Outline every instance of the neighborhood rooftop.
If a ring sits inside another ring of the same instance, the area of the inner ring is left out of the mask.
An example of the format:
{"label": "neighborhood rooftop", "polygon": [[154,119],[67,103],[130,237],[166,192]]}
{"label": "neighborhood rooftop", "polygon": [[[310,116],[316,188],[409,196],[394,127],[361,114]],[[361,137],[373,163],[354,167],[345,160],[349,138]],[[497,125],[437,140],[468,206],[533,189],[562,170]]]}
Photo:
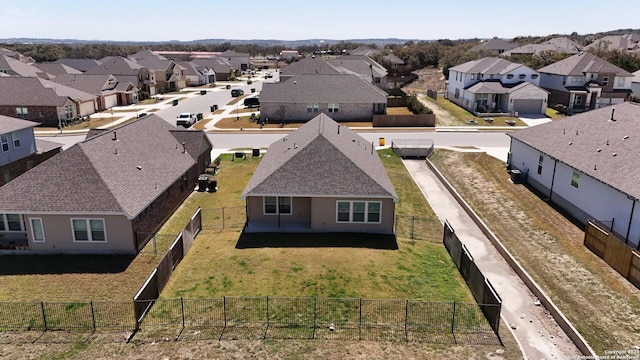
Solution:
{"label": "neighborhood rooftop", "polygon": [[320,114],[289,135],[271,145],[240,198],[244,199],[248,196],[261,196],[265,194],[279,194],[283,196],[334,196],[391,198],[397,203],[398,197],[372,144],[348,128],[340,125],[325,114]]}
{"label": "neighborhood rooftop", "polygon": [[640,106],[629,102],[594,110],[530,128],[519,130],[508,135],[561,162],[568,164],[576,169],[637,199],[640,199],[640,169],[637,165],[640,154]]}

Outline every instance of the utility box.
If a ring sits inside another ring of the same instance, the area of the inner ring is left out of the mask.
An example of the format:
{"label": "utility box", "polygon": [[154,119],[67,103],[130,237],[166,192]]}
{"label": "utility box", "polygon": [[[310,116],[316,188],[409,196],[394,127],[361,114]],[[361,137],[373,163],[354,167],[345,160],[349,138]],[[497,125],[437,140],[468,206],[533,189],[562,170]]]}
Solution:
{"label": "utility box", "polygon": [[207,189],[209,181],[209,176],[205,174],[198,176],[198,192],[205,192]]}
{"label": "utility box", "polygon": [[515,184],[519,184],[523,182],[523,175],[521,171],[517,169],[514,169],[510,171],[511,175],[511,181]]}
{"label": "utility box", "polygon": [[216,192],[217,190],[217,180],[215,179],[210,179],[208,182],[208,191],[211,192]]}
{"label": "utility box", "polygon": [[178,104],[178,99],[174,99],[172,102],[172,106],[177,106]]}
{"label": "utility box", "polygon": [[256,148],[252,149],[252,156],[255,157],[259,157],[260,155],[260,149]]}

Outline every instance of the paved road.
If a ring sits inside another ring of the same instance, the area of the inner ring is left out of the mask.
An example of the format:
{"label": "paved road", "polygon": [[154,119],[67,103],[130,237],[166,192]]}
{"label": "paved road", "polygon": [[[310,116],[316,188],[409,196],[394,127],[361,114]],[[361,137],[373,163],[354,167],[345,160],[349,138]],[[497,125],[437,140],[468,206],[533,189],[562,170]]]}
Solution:
{"label": "paved road", "polygon": [[534,296],[526,286],[497,251],[491,243],[428,167],[423,160],[403,160],[405,165],[439,218],[449,222],[462,242],[469,250],[479,268],[490,281],[503,300],[502,317],[508,325],[516,328],[511,330],[519,342],[527,358],[532,360],[547,359],[566,359],[570,357],[577,357],[581,354],[578,350],[557,325],[554,320],[545,314],[543,307],[534,305]]}

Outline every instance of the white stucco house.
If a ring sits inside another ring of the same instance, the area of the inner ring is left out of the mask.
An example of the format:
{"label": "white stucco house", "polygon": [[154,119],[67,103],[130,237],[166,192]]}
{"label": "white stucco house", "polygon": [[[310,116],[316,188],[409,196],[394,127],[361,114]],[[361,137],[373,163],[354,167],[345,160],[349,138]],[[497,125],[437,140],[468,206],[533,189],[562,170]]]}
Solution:
{"label": "white stucco house", "polygon": [[523,174],[526,182],[564,210],[583,223],[591,219],[610,225],[613,233],[633,248],[640,249],[640,168],[637,163],[640,153],[640,105],[628,102],[598,109],[511,133],[511,143],[508,164],[511,169],[520,170]]}
{"label": "white stucco house", "polygon": [[477,115],[511,113],[544,114],[547,107],[548,92],[539,87],[539,73],[523,64],[513,63],[502,58],[486,57],[482,59],[467,62],[449,69],[448,86],[448,99],[462,107]]}

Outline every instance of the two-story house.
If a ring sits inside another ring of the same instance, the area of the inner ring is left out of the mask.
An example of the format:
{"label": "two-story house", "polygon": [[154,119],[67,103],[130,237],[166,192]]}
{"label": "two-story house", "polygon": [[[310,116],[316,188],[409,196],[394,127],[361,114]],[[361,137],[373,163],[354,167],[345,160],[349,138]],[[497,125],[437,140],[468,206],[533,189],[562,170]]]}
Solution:
{"label": "two-story house", "polygon": [[100,65],[95,66],[85,72],[85,74],[94,74],[113,75],[121,82],[129,82],[137,86],[141,91],[145,92],[150,96],[157,95],[157,84],[154,72],[139,64],[134,60],[118,56],[112,56],[110,57],[106,57],[100,60]]}
{"label": "two-story house", "polygon": [[6,116],[0,115],[0,187],[47,159],[60,152],[62,145],[57,143],[44,140],[38,140],[35,138],[33,128],[39,124],[35,122]]}
{"label": "two-story house", "polygon": [[447,92],[449,100],[477,115],[513,113],[529,113],[540,114],[546,112],[548,92],[539,87],[540,75],[534,70],[522,64],[514,63],[504,59],[492,57],[486,57],[481,59],[467,62],[449,69],[448,86]]}
{"label": "two-story house", "polygon": [[631,90],[633,75],[627,71],[616,66],[588,52],[582,52],[537,70],[540,74],[540,86],[550,92],[549,99],[550,106],[562,105],[570,112],[577,112],[586,111],[609,105],[621,103],[628,100]]}
{"label": "two-story house", "polygon": [[148,50],[144,50],[130,56],[129,57],[143,67],[149,69],[150,72],[154,73],[158,91],[167,92],[176,91],[186,87],[186,81],[185,68],[179,65],[175,62],[164,57],[164,56],[155,54]]}

